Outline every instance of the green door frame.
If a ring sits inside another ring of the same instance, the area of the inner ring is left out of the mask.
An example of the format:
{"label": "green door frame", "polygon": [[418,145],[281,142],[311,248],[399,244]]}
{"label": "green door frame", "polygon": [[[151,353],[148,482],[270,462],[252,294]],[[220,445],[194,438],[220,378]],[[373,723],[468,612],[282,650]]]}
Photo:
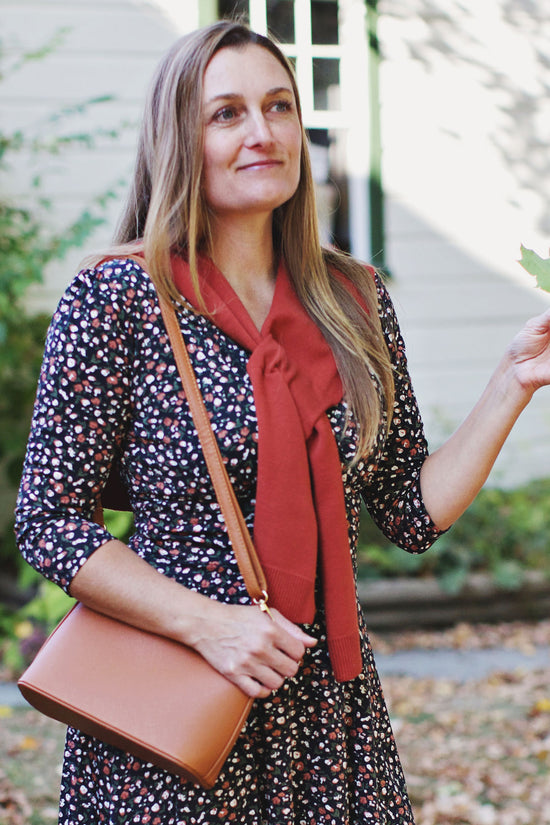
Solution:
{"label": "green door frame", "polygon": [[378,25],[378,0],[366,0],[367,14],[367,30],[369,49],[369,87],[370,137],[369,188],[370,222],[371,256],[373,265],[385,269],[385,220],[384,197],[382,182],[382,155],[380,109],[379,67],[380,63],[380,49],[377,31]]}

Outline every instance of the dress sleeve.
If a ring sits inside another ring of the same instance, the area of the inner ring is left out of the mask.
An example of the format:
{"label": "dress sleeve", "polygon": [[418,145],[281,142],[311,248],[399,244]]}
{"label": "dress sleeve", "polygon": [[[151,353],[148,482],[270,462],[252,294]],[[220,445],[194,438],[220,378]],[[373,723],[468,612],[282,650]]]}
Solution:
{"label": "dress sleeve", "polygon": [[408,552],[419,553],[426,551],[442,533],[431,520],[423,502],[420,485],[420,472],[428,451],[423,425],[408,370],[405,348],[392,302],[381,279],[376,275],[381,324],[394,368],[395,396],[392,422],[381,449],[369,471],[368,483],[363,490],[363,497],[368,511],[375,522],[390,541]]}
{"label": "dress sleeve", "polygon": [[136,290],[130,287],[128,273],[137,264],[108,262],[95,269],[80,272],[61,300],[48,332],[15,516],[15,531],[20,550],[27,562],[67,591],[75,574],[94,551],[113,537],[105,529],[92,521],[95,504],[108,476],[115,452],[123,437],[131,409],[131,370],[133,339],[132,307]]}

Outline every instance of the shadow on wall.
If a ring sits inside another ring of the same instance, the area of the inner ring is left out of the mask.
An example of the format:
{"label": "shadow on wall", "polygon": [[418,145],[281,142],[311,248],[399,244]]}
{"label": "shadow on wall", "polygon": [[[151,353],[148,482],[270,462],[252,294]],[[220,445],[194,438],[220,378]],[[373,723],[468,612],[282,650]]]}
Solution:
{"label": "shadow on wall", "polygon": [[494,92],[499,116],[488,138],[517,184],[519,197],[529,197],[530,206],[536,205],[536,227],[542,234],[550,235],[550,215],[542,181],[550,181],[550,155],[548,151],[548,131],[550,123],[550,50],[548,36],[548,9],[544,0],[505,0],[494,7],[471,0],[412,0],[404,6],[392,0],[380,0],[380,11],[384,16],[408,24],[407,35],[401,44],[409,58],[424,66],[427,71],[437,71],[443,60],[475,72],[478,84]]}
{"label": "shadow on wall", "polygon": [[504,0],[496,4],[485,4],[475,0],[409,0],[404,4],[395,0],[379,0],[379,11],[382,16],[398,23],[403,36],[399,43],[403,55],[424,67],[427,72],[440,72],[445,65],[472,77],[475,86],[490,91],[494,112],[486,135],[486,112],[478,111],[481,122],[472,124],[494,149],[513,181],[518,208],[528,208],[533,217],[533,226],[544,236],[550,236],[550,213],[547,196],[550,179],[550,154],[548,150],[548,134],[550,126],[550,19],[546,0]]}

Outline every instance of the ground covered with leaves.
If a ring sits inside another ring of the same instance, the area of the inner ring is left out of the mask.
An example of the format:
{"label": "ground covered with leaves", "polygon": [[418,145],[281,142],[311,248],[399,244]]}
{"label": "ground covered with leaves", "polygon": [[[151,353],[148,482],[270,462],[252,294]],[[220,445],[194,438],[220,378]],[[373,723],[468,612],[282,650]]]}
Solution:
{"label": "ground covered with leaves", "polygon": [[[460,683],[442,679],[413,679],[409,677],[385,677],[383,683],[418,825],[547,825],[550,821],[550,659],[547,668],[538,670],[518,669],[511,672],[496,672],[483,680]],[[463,650],[502,647],[526,654],[533,653],[536,647],[550,645],[550,621],[531,625],[520,623],[493,625],[460,625],[442,632],[414,632],[373,639],[374,648],[384,652],[413,648],[433,649],[450,648]]]}
{"label": "ground covered with leaves", "polygon": [[[498,672],[480,681],[459,683],[448,680],[389,676],[383,681],[418,825],[550,825],[550,661],[547,669]],[[39,715],[35,710],[0,708],[0,824],[5,825],[54,825],[57,814],[57,795],[64,734],[63,726]],[[386,653],[401,649],[417,648],[432,649],[441,648],[472,649],[505,647],[528,653],[540,645],[550,645],[550,621],[532,625],[517,623],[492,626],[462,625],[440,632],[413,632],[391,636],[375,634],[374,649]]]}

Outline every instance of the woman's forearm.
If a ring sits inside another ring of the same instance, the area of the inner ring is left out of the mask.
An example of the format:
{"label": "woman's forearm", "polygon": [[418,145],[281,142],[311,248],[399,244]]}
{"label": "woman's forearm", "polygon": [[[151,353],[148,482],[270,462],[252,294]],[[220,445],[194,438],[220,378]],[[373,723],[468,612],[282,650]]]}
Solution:
{"label": "woman's forearm", "polygon": [[211,607],[209,598],[184,587],[172,579],[161,574],[123,543],[117,540],[112,540],[103,545],[94,552],[75,576],[70,588],[71,595],[89,607],[127,623],[186,644],[192,644],[196,625],[205,620],[206,612]]}
{"label": "woman's forearm", "polygon": [[520,413],[529,402],[533,392],[523,386],[517,378],[514,363],[506,356],[499,365],[476,406],[455,433],[439,448],[426,459],[421,472],[421,487],[424,503],[434,523],[441,529],[447,529],[465,510],[472,502],[485,482],[504,443]]}

